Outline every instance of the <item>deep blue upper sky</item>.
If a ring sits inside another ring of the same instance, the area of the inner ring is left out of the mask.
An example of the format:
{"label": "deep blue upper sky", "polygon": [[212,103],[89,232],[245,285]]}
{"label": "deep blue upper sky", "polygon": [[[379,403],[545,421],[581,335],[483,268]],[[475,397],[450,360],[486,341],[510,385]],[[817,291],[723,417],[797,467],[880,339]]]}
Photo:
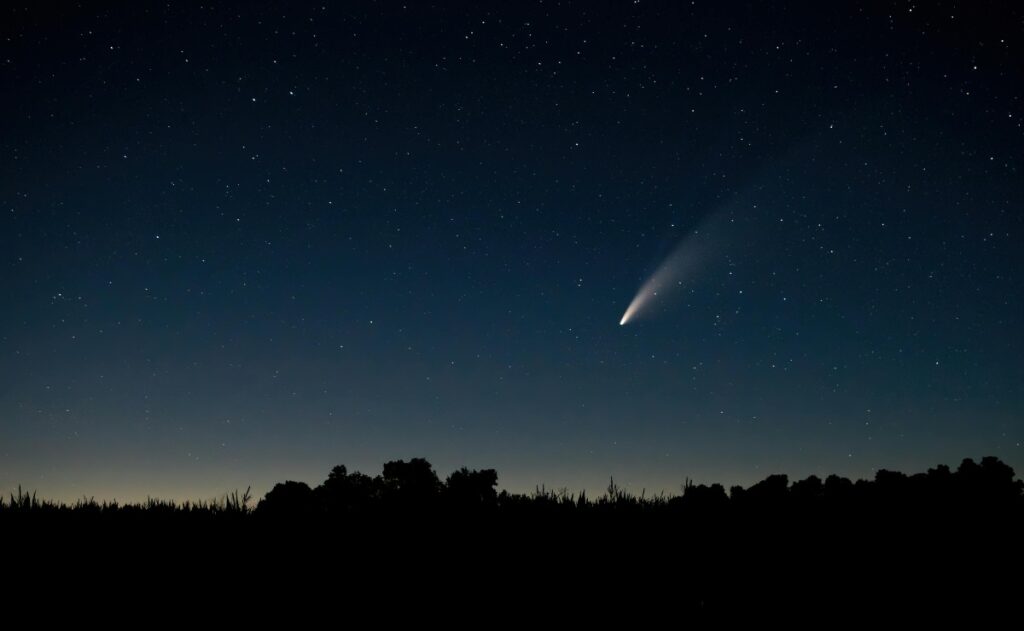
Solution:
{"label": "deep blue upper sky", "polygon": [[[206,497],[251,484],[259,494],[284,478],[320,482],[335,463],[376,474],[384,460],[425,456],[443,475],[461,465],[498,468],[502,488],[603,489],[610,475],[629,490],[677,492],[683,480],[748,484],[774,472],[871,477],[876,468],[913,470],[990,454],[1024,470],[1024,247],[1022,9],[1011,3],[789,3],[655,2],[406,3],[125,3],[99,6],[4,6],[0,29],[0,491],[21,485],[50,498]],[[619,320],[637,289],[681,239],[711,222],[710,255],[649,317],[620,328]]]}

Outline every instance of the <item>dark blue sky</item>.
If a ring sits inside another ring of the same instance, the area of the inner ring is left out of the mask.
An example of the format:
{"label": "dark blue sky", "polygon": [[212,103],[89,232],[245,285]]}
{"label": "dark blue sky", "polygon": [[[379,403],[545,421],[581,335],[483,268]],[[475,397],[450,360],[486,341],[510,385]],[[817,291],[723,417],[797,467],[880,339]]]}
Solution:
{"label": "dark blue sky", "polygon": [[[20,485],[54,498],[208,497],[251,484],[259,494],[284,478],[320,482],[335,463],[376,474],[384,460],[425,456],[443,475],[461,465],[498,468],[501,488],[530,491],[536,484],[599,491],[611,477],[630,490],[677,492],[683,480],[748,484],[776,472],[871,477],[876,468],[912,470],[989,454],[1024,469],[1022,89],[1022,10],[1011,3],[574,3],[348,3],[131,4],[5,6],[0,21],[0,292],[0,492]],[[681,239],[712,224],[701,265],[639,321],[618,325],[635,292]]]}

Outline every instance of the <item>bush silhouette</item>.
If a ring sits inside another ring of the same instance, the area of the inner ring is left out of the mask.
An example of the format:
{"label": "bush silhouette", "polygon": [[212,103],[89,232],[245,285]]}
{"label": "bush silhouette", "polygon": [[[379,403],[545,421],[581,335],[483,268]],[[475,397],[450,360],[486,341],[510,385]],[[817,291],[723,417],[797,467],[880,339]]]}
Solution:
{"label": "bush silhouette", "polygon": [[468,510],[493,507],[497,504],[497,473],[494,469],[472,470],[463,467],[450,474],[445,483],[445,493],[450,505],[459,509]]}
{"label": "bush silhouette", "polygon": [[313,492],[305,482],[287,481],[275,485],[257,505],[257,512],[268,515],[281,516],[295,515],[299,516],[311,513],[314,509]]}

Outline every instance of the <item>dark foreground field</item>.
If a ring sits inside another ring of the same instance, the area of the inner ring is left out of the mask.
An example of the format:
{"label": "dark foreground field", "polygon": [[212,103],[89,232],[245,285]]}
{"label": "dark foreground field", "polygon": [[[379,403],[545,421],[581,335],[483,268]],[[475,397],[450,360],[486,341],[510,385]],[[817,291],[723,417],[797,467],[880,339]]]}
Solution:
{"label": "dark foreground field", "polygon": [[491,605],[559,608],[563,616],[578,607],[589,616],[607,606],[612,617],[628,610],[694,612],[726,619],[816,611],[838,617],[821,621],[901,611],[905,615],[932,617],[955,612],[981,616],[1020,611],[1024,493],[1012,469],[993,457],[978,463],[965,459],[955,471],[943,465],[912,476],[880,470],[873,481],[813,477],[792,483],[780,474],[747,488],[689,485],[676,497],[636,497],[612,485],[598,499],[541,489],[530,495],[496,493],[496,472],[458,470],[442,482],[425,460],[387,462],[381,475],[371,477],[338,467],[315,489],[297,481],[279,484],[255,505],[244,493],[207,503],[125,505],[83,502],[70,506],[50,503],[19,492],[0,506],[0,532],[7,547],[4,567],[15,591],[106,589],[117,594],[170,593],[202,599],[271,594],[260,606],[280,606],[296,598],[353,607],[380,598],[431,603],[434,608]]}

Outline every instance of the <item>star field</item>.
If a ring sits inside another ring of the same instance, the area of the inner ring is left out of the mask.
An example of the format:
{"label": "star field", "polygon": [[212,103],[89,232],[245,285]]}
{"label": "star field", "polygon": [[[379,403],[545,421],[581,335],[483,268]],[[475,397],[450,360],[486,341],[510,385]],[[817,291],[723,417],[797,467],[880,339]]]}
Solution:
{"label": "star field", "polygon": [[[444,472],[463,465],[498,469],[500,487],[524,492],[539,484],[600,491],[612,475],[625,489],[676,492],[684,479],[746,484],[775,472],[870,477],[877,468],[912,470],[989,455],[1024,470],[1024,331],[1021,10],[1007,3],[879,2],[862,5],[620,2],[445,3],[134,3],[8,6],[0,23],[0,292],[0,492],[22,485],[54,498],[207,497],[250,485],[261,494],[280,479],[321,480],[335,463],[374,474],[385,460],[423,456]],[[711,218],[716,218],[713,254],[644,320],[620,328],[622,313],[643,281],[680,241]]]}

